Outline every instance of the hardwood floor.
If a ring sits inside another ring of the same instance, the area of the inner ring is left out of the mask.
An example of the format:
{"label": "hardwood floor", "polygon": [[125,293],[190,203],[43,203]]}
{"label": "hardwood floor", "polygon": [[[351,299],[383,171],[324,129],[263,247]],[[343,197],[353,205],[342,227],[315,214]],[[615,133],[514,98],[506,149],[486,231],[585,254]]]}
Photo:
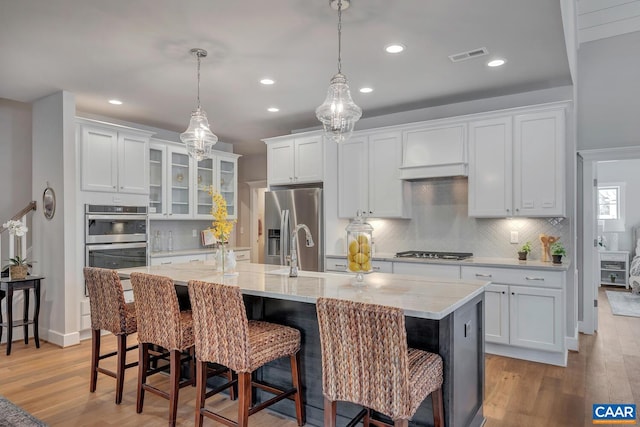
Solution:
{"label": "hardwood floor", "polygon": [[[485,416],[487,420],[486,427],[561,426],[591,426],[591,412],[593,403],[640,403],[640,318],[613,316],[602,288],[599,295],[599,334],[580,336],[580,352],[570,352],[568,366],[564,368],[490,355],[486,356]],[[89,367],[90,341],[84,341],[80,345],[63,349],[45,342],[36,350],[31,339],[29,346],[19,342],[14,342],[11,356],[5,356],[5,346],[0,346],[0,394],[52,426],[118,426],[165,425],[168,417],[168,401],[147,393],[143,414],[135,414],[135,392],[137,372],[135,368],[127,371],[122,405],[115,405],[115,379],[99,375],[96,393],[89,393]],[[192,426],[194,422],[195,388],[187,387],[180,390],[178,417],[178,426]],[[272,413],[264,411],[250,417],[250,424],[255,427],[296,427],[295,420],[284,419]],[[207,401],[212,408],[234,419],[237,403],[222,397],[213,397]],[[103,338],[103,350],[115,348],[115,341],[111,335]],[[167,381],[168,377],[157,374],[155,380],[159,385]],[[220,425],[206,419],[205,425]]]}

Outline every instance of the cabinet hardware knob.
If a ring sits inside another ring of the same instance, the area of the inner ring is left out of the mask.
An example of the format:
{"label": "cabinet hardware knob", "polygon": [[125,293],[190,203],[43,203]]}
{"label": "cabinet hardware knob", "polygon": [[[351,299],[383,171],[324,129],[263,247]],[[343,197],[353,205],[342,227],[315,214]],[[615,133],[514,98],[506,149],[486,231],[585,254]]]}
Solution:
{"label": "cabinet hardware knob", "polygon": [[117,188],[114,184],[113,188],[116,189]]}
{"label": "cabinet hardware knob", "polygon": [[510,212],[510,209],[508,208],[507,207],[506,212]]}
{"label": "cabinet hardware knob", "polygon": [[511,292],[511,295],[515,295],[515,292]]}
{"label": "cabinet hardware knob", "polygon": [[500,293],[505,294],[506,294],[506,291],[503,291]]}

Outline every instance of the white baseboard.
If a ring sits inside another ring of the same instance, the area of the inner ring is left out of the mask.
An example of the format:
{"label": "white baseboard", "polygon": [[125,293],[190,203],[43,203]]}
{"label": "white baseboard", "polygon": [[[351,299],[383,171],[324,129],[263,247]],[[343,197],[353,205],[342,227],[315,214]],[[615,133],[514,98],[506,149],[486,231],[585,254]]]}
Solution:
{"label": "white baseboard", "polygon": [[566,367],[567,365],[568,352],[565,350],[561,352],[555,352],[529,349],[520,347],[485,342],[485,353],[493,354],[497,355],[526,360],[543,363],[559,366]]}
{"label": "white baseboard", "polygon": [[576,328],[574,332],[574,336],[569,336],[565,337],[565,344],[567,349],[571,351],[579,351],[579,328],[577,325]]}
{"label": "white baseboard", "polygon": [[45,338],[41,333],[41,338],[42,338],[51,343],[59,346],[64,348],[69,346],[76,345],[80,343],[80,336],[79,332],[75,332],[67,334],[63,334],[53,330],[47,330]]}
{"label": "white baseboard", "polygon": [[592,335],[596,332],[591,328],[593,327],[589,327],[587,330],[587,326],[585,322],[583,321],[578,321],[578,328],[579,332],[585,334]]}

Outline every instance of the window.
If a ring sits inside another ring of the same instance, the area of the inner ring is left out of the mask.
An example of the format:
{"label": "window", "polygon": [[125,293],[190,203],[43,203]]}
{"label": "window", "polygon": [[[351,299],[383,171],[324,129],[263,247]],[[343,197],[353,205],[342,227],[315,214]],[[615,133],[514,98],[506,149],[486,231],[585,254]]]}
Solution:
{"label": "window", "polygon": [[598,186],[598,220],[601,220],[604,226],[603,229],[604,232],[625,232],[625,183],[621,182],[603,183]]}
{"label": "window", "polygon": [[598,189],[598,202],[599,206],[598,215],[598,219],[609,220],[618,220],[620,216],[619,202],[620,198],[620,186],[600,186]]}

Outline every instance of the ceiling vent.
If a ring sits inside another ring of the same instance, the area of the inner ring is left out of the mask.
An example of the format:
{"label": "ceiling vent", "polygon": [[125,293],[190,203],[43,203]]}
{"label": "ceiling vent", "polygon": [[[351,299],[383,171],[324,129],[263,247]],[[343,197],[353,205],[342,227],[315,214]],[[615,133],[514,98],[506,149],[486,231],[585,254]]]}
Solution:
{"label": "ceiling vent", "polygon": [[457,62],[478,57],[483,56],[488,54],[488,50],[484,47],[479,48],[464,52],[451,55],[449,57],[452,62]]}

